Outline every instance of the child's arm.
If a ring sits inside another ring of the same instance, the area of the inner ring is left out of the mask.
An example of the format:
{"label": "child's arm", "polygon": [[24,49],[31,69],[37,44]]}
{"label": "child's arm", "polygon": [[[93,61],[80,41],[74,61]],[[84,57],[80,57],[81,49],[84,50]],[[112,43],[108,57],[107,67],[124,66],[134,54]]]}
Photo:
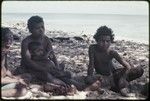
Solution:
{"label": "child's arm", "polygon": [[55,55],[52,47],[51,42],[48,38],[47,40],[47,44],[48,42],[47,49],[47,53],[45,53],[49,56],[47,57],[50,58],[55,64],[56,68],[59,68],[59,66]]}
{"label": "child's arm", "polygon": [[94,56],[93,47],[91,45],[89,48],[88,54],[89,52],[89,61],[88,72],[88,76],[89,76],[93,75],[94,69]]}
{"label": "child's arm", "polygon": [[131,67],[119,54],[115,51],[111,51],[111,53],[116,60],[127,69],[130,69]]}

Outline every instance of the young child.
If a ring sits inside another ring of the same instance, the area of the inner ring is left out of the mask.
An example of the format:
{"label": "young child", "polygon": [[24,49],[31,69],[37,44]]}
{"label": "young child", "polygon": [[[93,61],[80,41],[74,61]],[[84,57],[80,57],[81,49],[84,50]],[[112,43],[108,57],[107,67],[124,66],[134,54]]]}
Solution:
{"label": "young child", "polygon": [[[124,92],[123,88],[125,88],[129,82],[133,80],[142,76],[143,72],[144,72],[142,68],[132,68],[118,53],[118,52],[110,48],[110,46],[114,39],[113,31],[109,28],[106,26],[100,26],[102,27],[98,28],[96,33],[94,36],[94,38],[97,43],[92,45],[90,45],[89,50],[89,60],[88,75],[89,77],[94,75],[94,69],[96,73],[101,75],[101,77],[106,77],[105,80],[101,80],[108,84],[112,87],[116,89],[118,88],[121,93],[123,94]],[[124,68],[119,69],[115,69],[115,67],[112,61],[112,59],[116,59]],[[114,84],[112,83],[113,81],[114,83]],[[108,80],[107,78],[108,76]]]}
{"label": "young child", "polygon": [[[32,60],[37,63],[37,64],[42,66],[42,67],[47,69],[48,72],[57,78],[66,78],[64,77],[69,78],[71,78],[71,74],[68,72],[60,70],[56,68],[55,69],[55,64],[52,62],[54,61],[52,61],[47,58],[48,56],[43,57],[44,53],[43,47],[42,47],[41,43],[37,42],[31,42],[30,44],[29,42],[28,48],[31,55],[31,60]],[[49,53],[48,55],[50,56],[52,54]]]}
{"label": "young child", "polygon": [[1,59],[2,57],[1,62],[1,81],[2,85],[1,89],[2,93],[2,97],[17,97],[25,95],[27,92],[26,87],[26,83],[24,79],[22,78],[24,77],[25,79],[25,75],[23,76],[23,75],[17,76],[12,75],[12,74],[9,69],[7,65],[7,55],[9,50],[9,46],[10,47],[13,40],[13,35],[9,28],[3,28],[2,26],[1,30],[2,38],[2,42]]}
{"label": "young child", "polygon": [[31,42],[30,44],[29,42],[28,48],[31,55],[31,59],[34,60],[38,60],[36,61],[43,60],[48,60],[48,58],[44,57],[43,58],[44,53],[44,49],[41,44],[42,43],[36,42]]}

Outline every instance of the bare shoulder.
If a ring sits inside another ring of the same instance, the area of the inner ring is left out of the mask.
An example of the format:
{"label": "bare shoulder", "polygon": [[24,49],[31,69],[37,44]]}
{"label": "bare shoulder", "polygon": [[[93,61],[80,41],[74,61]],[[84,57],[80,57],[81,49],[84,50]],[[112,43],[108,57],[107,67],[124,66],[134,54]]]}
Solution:
{"label": "bare shoulder", "polygon": [[50,38],[45,35],[44,36],[44,40],[49,43],[51,43],[51,42]]}
{"label": "bare shoulder", "polygon": [[22,44],[28,44],[31,39],[30,36],[28,36],[22,40]]}
{"label": "bare shoulder", "polygon": [[118,55],[118,52],[115,50],[110,49],[109,52],[110,55],[114,57]]}

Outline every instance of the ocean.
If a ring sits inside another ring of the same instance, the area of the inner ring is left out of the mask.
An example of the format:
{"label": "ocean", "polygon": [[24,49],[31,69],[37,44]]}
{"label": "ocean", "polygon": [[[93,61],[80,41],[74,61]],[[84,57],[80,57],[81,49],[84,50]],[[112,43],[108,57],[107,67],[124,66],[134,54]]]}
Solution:
{"label": "ocean", "polygon": [[4,24],[4,26],[9,23],[13,24],[18,23],[21,21],[27,23],[27,21],[31,16],[36,15],[43,17],[45,24],[45,26],[46,30],[55,31],[61,31],[71,33],[78,35],[84,35],[82,34],[93,36],[98,28],[101,26],[105,25],[112,29],[114,34],[115,34],[115,38],[116,40],[121,39],[119,40],[125,39],[123,40],[128,40],[136,42],[144,43],[148,44],[149,42],[149,16],[147,15],[122,15],[104,14],[68,14],[60,13],[58,14],[52,13],[11,13],[3,13],[1,19],[2,23],[2,27]]}

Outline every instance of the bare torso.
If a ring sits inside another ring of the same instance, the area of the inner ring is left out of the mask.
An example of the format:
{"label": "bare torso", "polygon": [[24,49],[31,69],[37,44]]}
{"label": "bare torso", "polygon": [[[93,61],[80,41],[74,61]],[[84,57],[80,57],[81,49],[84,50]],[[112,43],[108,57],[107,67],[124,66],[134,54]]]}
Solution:
{"label": "bare torso", "polygon": [[[31,36],[29,36],[24,40],[23,44],[24,42],[27,46],[26,47],[27,49],[28,44],[31,42],[40,42],[42,45],[44,49],[43,48],[44,53],[43,51],[44,55],[43,54],[44,57],[39,59],[35,57],[33,58],[38,60],[36,60],[36,63],[41,64],[45,64],[43,63],[48,62],[49,58],[48,60],[48,55],[47,55],[50,50],[52,50],[52,47],[49,47],[49,44],[51,44],[49,41],[48,37],[44,36],[42,36],[44,37],[36,40],[35,41],[32,37],[31,39]],[[21,61],[21,66],[25,67],[23,68],[25,69],[29,69],[27,65],[25,64],[28,64],[24,61],[23,57]],[[24,47],[25,47],[25,46],[21,46]]]}
{"label": "bare torso", "polygon": [[111,72],[114,67],[113,66],[112,61],[113,57],[111,53],[112,50],[108,50],[107,52],[104,52],[98,49],[96,45],[93,45],[91,49],[90,55],[91,54],[93,59],[90,60],[90,62],[93,62],[93,66],[95,69],[96,73],[104,75],[110,75]]}

